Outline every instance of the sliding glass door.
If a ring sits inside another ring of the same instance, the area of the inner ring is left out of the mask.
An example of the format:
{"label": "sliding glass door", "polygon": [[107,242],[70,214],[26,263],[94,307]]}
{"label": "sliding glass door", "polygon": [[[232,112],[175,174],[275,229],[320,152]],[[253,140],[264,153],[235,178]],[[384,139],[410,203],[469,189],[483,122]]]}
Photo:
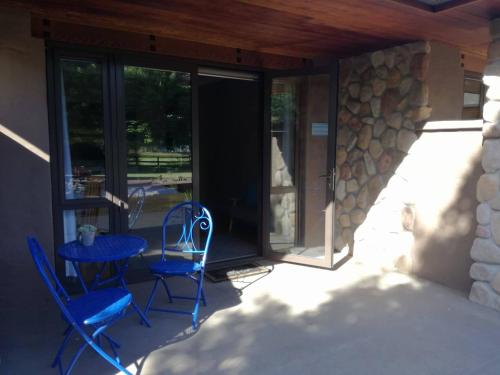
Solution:
{"label": "sliding glass door", "polygon": [[150,246],[145,256],[154,257],[161,255],[161,243],[162,223],[166,212],[175,205],[187,200],[192,200],[192,111],[191,100],[192,94],[190,73],[170,70],[148,68],[140,66],[124,65],[122,70],[124,93],[123,108],[125,132],[125,145],[122,160],[126,160],[126,166],[123,172],[126,186],[125,209],[127,231],[145,238]]}
{"label": "sliding glass door", "polygon": [[[81,226],[87,224],[97,227],[99,233],[132,233],[144,237],[149,243],[148,255],[157,256],[161,249],[161,229],[164,216],[169,209],[180,202],[193,199],[192,78],[193,68],[171,69],[149,62],[128,64],[113,54],[89,54],[74,50],[51,49],[49,61],[49,90],[52,107],[52,146],[56,159],[53,164],[55,235],[57,245],[75,240]],[[61,275],[75,276],[71,266],[56,258],[57,269]],[[136,268],[146,269],[143,264]]]}

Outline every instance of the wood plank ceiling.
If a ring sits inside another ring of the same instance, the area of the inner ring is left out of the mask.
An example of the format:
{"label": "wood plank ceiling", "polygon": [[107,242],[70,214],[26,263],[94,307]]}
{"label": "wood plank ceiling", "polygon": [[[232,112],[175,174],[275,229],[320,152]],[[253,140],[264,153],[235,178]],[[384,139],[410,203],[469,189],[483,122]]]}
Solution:
{"label": "wood plank ceiling", "polygon": [[453,0],[457,6],[434,12],[413,6],[409,2],[414,0],[184,0],[81,0],[77,1],[57,0],[0,0],[0,4],[27,9],[37,16],[56,21],[175,39],[280,55],[311,59],[321,59],[350,56],[406,42],[423,39],[443,42],[459,47],[464,53],[485,57],[488,40],[488,20],[500,16],[500,0],[479,0],[473,1]]}

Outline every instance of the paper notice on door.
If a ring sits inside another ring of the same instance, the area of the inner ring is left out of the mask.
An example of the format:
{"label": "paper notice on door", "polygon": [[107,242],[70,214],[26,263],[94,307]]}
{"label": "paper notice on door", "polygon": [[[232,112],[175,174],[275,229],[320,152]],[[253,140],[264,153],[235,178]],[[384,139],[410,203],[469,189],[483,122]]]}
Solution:
{"label": "paper notice on door", "polygon": [[311,127],[312,135],[315,136],[328,136],[328,123],[319,123],[313,122]]}

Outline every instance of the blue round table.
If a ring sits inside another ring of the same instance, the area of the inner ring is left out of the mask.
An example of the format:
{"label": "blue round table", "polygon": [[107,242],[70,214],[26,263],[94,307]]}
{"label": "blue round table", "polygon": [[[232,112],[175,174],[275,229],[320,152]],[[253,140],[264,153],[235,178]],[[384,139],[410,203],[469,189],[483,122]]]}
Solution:
{"label": "blue round table", "polygon": [[100,235],[96,236],[93,246],[84,246],[78,241],[74,241],[61,245],[58,249],[58,255],[65,260],[85,263],[102,262],[108,262],[126,259],[139,254],[145,251],[147,247],[147,241],[141,237],[123,234],[117,235]]}
{"label": "blue round table", "polygon": [[[102,285],[108,284],[112,282],[118,282],[123,288],[128,290],[124,275],[128,267],[129,258],[140,254],[146,250],[147,246],[147,241],[141,237],[124,234],[118,234],[116,235],[101,235],[96,237],[93,245],[89,246],[84,246],[78,241],[72,241],[58,247],[58,255],[65,260],[72,262],[73,265],[85,293]],[[81,263],[102,263],[89,287],[87,286],[81,273],[80,266]],[[108,264],[113,265],[116,271],[116,275],[108,278],[102,278],[102,274]],[[146,325],[150,326],[150,323],[138,306],[132,300],[132,306]]]}

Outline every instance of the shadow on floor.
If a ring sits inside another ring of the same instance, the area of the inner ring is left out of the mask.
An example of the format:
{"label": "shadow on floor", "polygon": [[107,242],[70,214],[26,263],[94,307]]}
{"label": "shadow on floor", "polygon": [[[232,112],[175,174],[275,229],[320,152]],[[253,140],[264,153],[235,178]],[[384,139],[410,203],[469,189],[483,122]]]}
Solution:
{"label": "shadow on floor", "polygon": [[[238,283],[207,284],[208,307],[201,310],[202,324],[198,332],[193,335],[188,317],[158,313],[150,315],[153,327],[149,329],[139,325],[136,316],[131,316],[112,329],[112,333],[122,344],[121,355],[123,363],[134,373],[143,375],[156,374],[333,374],[500,374],[500,359],[497,355],[500,338],[500,317],[498,313],[470,302],[464,296],[444,287],[396,273],[379,273],[350,264],[335,272],[279,263],[272,273],[241,292]],[[29,337],[10,349],[3,364],[7,374],[56,374],[48,366],[64,325],[58,324],[59,329]],[[74,374],[116,374],[115,370],[90,351],[85,354],[75,370]],[[131,287],[142,306],[151,284],[139,284]],[[184,289],[188,287],[177,282],[175,288]]]}

